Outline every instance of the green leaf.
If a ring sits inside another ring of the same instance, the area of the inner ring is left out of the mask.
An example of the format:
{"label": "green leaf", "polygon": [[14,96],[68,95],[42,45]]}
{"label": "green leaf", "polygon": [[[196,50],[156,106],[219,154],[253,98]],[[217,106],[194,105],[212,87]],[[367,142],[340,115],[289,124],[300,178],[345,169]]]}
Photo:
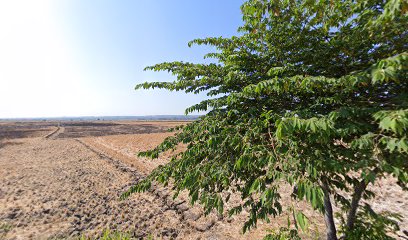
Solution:
{"label": "green leaf", "polygon": [[296,212],[295,214],[295,218],[298,226],[299,226],[301,230],[302,228],[302,231],[307,231],[309,226],[309,222],[306,216],[301,212]]}

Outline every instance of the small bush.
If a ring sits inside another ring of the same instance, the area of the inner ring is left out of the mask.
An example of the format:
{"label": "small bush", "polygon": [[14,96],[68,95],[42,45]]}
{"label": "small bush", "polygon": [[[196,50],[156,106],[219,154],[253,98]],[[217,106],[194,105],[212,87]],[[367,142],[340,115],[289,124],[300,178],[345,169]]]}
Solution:
{"label": "small bush", "polygon": [[[96,239],[105,240],[131,240],[138,239],[140,238],[133,237],[131,233],[127,233],[116,231],[112,231],[108,229],[107,229],[105,230],[104,230],[101,237],[99,238],[93,238],[85,236],[84,235],[79,238],[79,240],[92,240]],[[153,239],[150,235],[145,239]]]}
{"label": "small bush", "polygon": [[280,231],[274,232],[276,231],[271,231],[271,233],[265,236],[263,240],[301,240],[300,236],[298,235],[298,231],[294,229],[290,229],[285,227],[283,227],[278,230]]}

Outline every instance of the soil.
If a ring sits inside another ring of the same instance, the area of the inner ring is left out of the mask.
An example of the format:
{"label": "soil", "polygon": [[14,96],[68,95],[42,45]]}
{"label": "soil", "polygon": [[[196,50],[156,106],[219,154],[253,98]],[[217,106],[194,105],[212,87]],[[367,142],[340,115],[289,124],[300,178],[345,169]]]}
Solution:
{"label": "soil", "polygon": [[[108,229],[129,232],[137,238],[155,237],[165,239],[260,239],[271,230],[285,225],[286,215],[272,220],[271,223],[259,222],[258,228],[242,235],[241,229],[248,213],[244,212],[232,218],[214,213],[205,216],[200,206],[191,206],[184,192],[179,198],[173,199],[171,189],[154,185],[150,192],[135,194],[125,200],[118,199],[121,194],[160,164],[166,164],[169,154],[155,161],[137,157],[135,153],[154,147],[172,133],[165,132],[167,128],[182,124],[178,122],[9,122],[2,122],[0,126],[0,239],[76,239],[80,236],[89,236],[98,237],[104,229]],[[400,223],[401,230],[408,230],[408,194],[392,184],[394,180],[391,178],[383,180],[371,189],[379,194],[372,204],[376,210],[391,210],[399,212],[404,219]],[[321,215],[309,209],[307,204],[299,203],[312,223],[311,230],[304,238],[324,237],[324,223]],[[290,187],[284,186],[285,195],[282,202],[289,202]],[[236,195],[226,206],[227,209],[239,201]]]}

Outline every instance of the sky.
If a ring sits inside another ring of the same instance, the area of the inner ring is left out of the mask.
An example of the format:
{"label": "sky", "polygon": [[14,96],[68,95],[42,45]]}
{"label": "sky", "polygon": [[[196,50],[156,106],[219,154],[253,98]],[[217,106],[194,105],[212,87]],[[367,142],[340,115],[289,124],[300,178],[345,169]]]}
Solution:
{"label": "sky", "polygon": [[120,116],[184,114],[184,109],[206,98],[205,94],[196,95],[162,90],[133,90],[136,84],[147,81],[170,81],[176,78],[168,73],[147,72],[143,71],[144,67],[166,61],[175,61],[204,62],[203,55],[213,49],[201,46],[188,47],[186,43],[196,38],[219,36],[228,37],[237,34],[237,28],[243,23],[239,8],[244,0],[136,0],[0,0],[0,118],[84,116]]}

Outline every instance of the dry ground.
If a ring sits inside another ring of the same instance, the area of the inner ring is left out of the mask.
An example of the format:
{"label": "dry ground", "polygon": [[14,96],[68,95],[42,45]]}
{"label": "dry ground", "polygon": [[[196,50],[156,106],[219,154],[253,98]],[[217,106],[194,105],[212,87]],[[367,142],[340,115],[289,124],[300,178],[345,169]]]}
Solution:
{"label": "dry ground", "polygon": [[[167,239],[257,239],[265,235],[267,229],[275,229],[287,219],[284,217],[274,220],[270,224],[260,223],[257,229],[243,235],[239,233],[246,213],[231,218],[214,214],[204,216],[200,207],[188,205],[185,196],[173,200],[170,190],[156,185],[150,192],[132,195],[129,199],[120,202],[119,195],[157,166],[166,162],[166,156],[156,161],[135,157],[136,152],[154,147],[170,133],[164,132],[166,128],[180,124],[180,122],[30,122],[12,123],[0,123],[0,239],[29,239],[76,238],[81,235],[96,236],[106,229],[132,232],[137,237],[142,238],[152,236]],[[373,188],[379,195],[372,204],[379,210],[393,210],[402,214],[405,219],[400,225],[402,229],[408,229],[408,194],[388,183],[393,179],[388,179]],[[324,225],[320,215],[311,211],[306,212],[314,224],[308,237],[314,235],[321,236],[324,231]]]}

